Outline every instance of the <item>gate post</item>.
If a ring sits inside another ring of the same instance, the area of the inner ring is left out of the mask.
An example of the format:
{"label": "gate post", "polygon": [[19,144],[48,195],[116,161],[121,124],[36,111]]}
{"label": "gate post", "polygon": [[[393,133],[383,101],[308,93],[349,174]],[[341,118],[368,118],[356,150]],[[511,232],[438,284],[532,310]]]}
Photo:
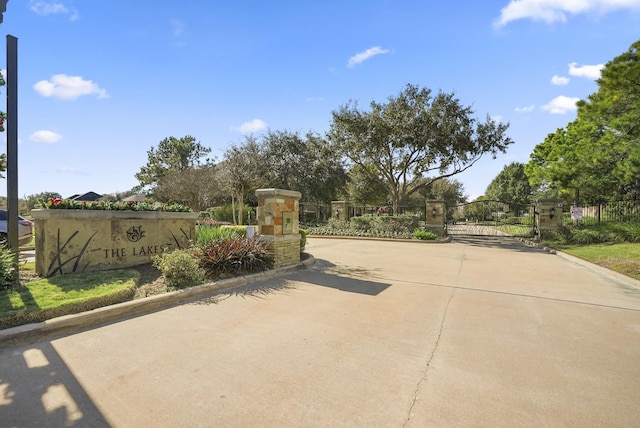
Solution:
{"label": "gate post", "polygon": [[331,201],[331,213],[330,217],[338,220],[342,220],[349,221],[350,217],[350,208],[351,206],[349,202],[343,201]]}
{"label": "gate post", "polygon": [[562,226],[563,220],[563,200],[558,198],[551,198],[547,199],[539,199],[536,204],[536,219],[539,237],[541,240],[545,234],[556,231]]}
{"label": "gate post", "polygon": [[426,230],[436,233],[440,237],[445,237],[445,228],[446,206],[445,201],[439,200],[426,200]]}
{"label": "gate post", "polygon": [[269,247],[274,257],[274,268],[300,263],[300,244],[301,236],[299,232],[299,202],[302,193],[295,191],[271,188],[269,189],[258,189],[255,193],[258,199],[257,219],[261,240],[269,242]]}

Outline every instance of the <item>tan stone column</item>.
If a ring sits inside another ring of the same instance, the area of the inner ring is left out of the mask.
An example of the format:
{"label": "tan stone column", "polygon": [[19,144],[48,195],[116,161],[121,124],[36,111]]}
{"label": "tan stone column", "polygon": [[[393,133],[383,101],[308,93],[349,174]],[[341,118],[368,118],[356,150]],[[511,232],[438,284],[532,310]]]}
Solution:
{"label": "tan stone column", "polygon": [[350,204],[345,201],[331,201],[331,217],[337,220],[342,220],[347,221],[350,219],[349,212]]}
{"label": "tan stone column", "polygon": [[426,230],[436,233],[439,237],[443,237],[445,234],[445,232],[446,202],[440,200],[426,200]]}
{"label": "tan stone column", "polygon": [[269,189],[258,189],[255,194],[258,199],[257,217],[258,221],[258,232],[263,240],[269,241],[274,257],[274,267],[279,267],[300,263],[299,207],[301,192],[271,188]]}
{"label": "tan stone column", "polygon": [[547,199],[539,199],[536,204],[536,222],[538,231],[538,235],[542,238],[547,233],[556,231],[563,225],[563,200],[558,198],[551,198]]}

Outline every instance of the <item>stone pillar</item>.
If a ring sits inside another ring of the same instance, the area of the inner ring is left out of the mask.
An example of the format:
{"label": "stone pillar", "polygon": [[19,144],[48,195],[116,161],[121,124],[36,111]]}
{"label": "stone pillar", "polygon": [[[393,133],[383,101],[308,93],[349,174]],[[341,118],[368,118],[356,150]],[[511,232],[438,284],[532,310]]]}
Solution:
{"label": "stone pillar", "polygon": [[445,234],[445,232],[446,202],[439,200],[426,200],[426,230],[436,233],[439,237],[443,237]]}
{"label": "stone pillar", "polygon": [[299,201],[301,197],[301,192],[279,189],[270,189],[258,189],[255,194],[258,199],[257,217],[258,221],[258,232],[263,240],[269,241],[274,257],[274,267],[279,267],[300,263],[300,241],[301,237],[299,233]]}
{"label": "stone pillar", "polygon": [[349,221],[350,218],[349,213],[350,204],[345,201],[331,201],[331,218],[335,218],[336,220],[340,220]]}
{"label": "stone pillar", "polygon": [[563,200],[558,198],[551,198],[547,199],[539,199],[536,204],[536,222],[539,236],[542,238],[544,234],[555,231],[562,226],[563,220]]}

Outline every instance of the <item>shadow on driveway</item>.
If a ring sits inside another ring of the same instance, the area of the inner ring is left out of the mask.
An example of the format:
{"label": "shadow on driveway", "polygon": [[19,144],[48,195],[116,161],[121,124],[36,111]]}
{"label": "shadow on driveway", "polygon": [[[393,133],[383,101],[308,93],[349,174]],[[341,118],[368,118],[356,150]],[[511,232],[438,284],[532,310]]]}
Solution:
{"label": "shadow on driveway", "polygon": [[0,425],[9,427],[16,426],[77,426],[106,427],[110,425],[50,342],[41,342],[30,346],[4,351],[0,357]]}
{"label": "shadow on driveway", "polygon": [[487,236],[465,235],[452,235],[452,243],[460,244],[478,247],[495,248],[505,249],[513,251],[532,253],[543,253],[552,254],[546,249],[535,245],[529,244],[517,238],[506,236]]}

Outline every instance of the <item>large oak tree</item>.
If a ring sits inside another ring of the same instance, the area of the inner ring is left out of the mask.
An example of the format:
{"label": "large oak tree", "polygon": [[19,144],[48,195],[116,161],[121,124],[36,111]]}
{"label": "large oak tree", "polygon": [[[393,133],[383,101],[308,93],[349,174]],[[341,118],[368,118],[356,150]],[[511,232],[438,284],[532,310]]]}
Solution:
{"label": "large oak tree", "polygon": [[499,123],[488,117],[485,122],[480,122],[473,117],[474,111],[469,107],[463,106],[453,93],[438,93],[434,95],[430,89],[409,84],[398,95],[390,97],[386,103],[371,102],[369,110],[361,110],[356,102],[352,101],[332,112],[333,120],[328,134],[333,150],[347,158],[349,162],[385,188],[394,206],[394,211],[412,195],[437,180],[453,176],[470,168],[485,155],[495,156],[506,149],[513,141],[505,135],[508,125]]}

